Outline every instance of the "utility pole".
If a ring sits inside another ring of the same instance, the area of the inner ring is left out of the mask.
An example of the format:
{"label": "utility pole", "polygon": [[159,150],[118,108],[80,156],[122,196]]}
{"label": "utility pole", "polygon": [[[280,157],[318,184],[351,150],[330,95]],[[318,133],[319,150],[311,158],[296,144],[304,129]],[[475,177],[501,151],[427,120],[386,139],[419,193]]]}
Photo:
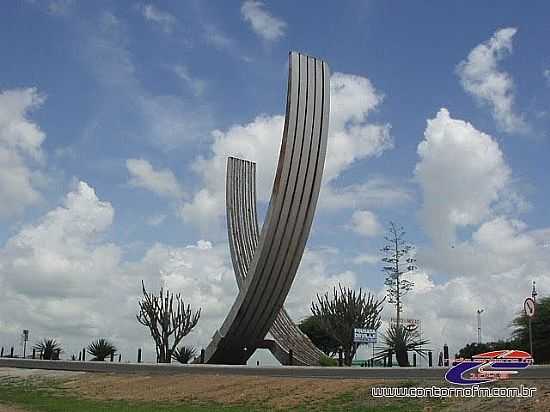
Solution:
{"label": "utility pole", "polygon": [[23,342],[24,346],[23,351],[23,358],[27,357],[26,356],[26,345],[29,339],[29,330],[25,329],[24,331],[23,329]]}
{"label": "utility pole", "polygon": [[[533,343],[532,332],[532,316],[529,316],[528,319],[529,337],[530,353],[532,357],[534,363]],[[532,280],[532,294],[533,304],[534,302],[536,308],[536,298],[537,294],[536,289],[536,282]]]}
{"label": "utility pole", "polygon": [[477,312],[477,322],[478,340],[478,345],[482,344],[481,343],[481,315],[484,311],[484,309],[478,309]]}

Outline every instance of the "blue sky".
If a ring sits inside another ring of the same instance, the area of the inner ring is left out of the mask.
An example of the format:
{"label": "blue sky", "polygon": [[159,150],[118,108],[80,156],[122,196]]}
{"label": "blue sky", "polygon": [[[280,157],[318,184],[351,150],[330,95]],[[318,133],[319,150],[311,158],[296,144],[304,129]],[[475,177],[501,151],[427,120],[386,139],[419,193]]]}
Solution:
{"label": "blue sky", "polygon": [[[457,348],[475,338],[475,308],[486,308],[487,340],[508,336],[508,324],[535,278],[542,293],[548,293],[550,240],[549,197],[547,158],[550,154],[550,27],[547,20],[550,8],[546,2],[509,2],[503,5],[358,1],[333,2],[183,1],[179,2],[81,1],[10,1],[5,3],[0,14],[0,162],[3,170],[0,174],[0,284],[6,297],[0,309],[0,341],[11,342],[25,326],[37,336],[57,335],[70,349],[99,335],[113,335],[128,352],[138,342],[149,346],[147,334],[133,321],[140,279],[182,290],[206,314],[190,341],[205,346],[236,294],[223,220],[223,170],[225,157],[231,153],[259,162],[260,210],[264,211],[278,151],[286,93],[287,51],[296,50],[324,58],[333,69],[331,125],[325,181],[308,249],[287,304],[296,320],[306,315],[316,291],[325,291],[340,282],[384,295],[378,253],[388,221],[394,220],[405,226],[407,238],[417,246],[418,272],[412,275],[417,286],[404,305],[407,316],[423,318],[425,331],[437,349],[446,340]],[[121,304],[106,322],[105,309]]]}

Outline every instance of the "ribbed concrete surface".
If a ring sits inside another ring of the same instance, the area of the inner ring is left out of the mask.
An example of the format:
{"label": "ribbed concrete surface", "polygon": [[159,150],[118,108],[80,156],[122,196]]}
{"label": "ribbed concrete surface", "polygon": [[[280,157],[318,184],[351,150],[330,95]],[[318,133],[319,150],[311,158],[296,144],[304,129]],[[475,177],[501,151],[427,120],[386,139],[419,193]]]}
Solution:
{"label": "ribbed concrete surface", "polygon": [[[285,123],[278,165],[267,215],[253,255],[251,249],[253,236],[247,237],[245,233],[238,233],[238,225],[233,225],[229,228],[230,234],[240,241],[232,245],[232,255],[240,251],[243,255],[243,262],[236,262],[237,279],[241,284],[240,292],[221,328],[216,332],[206,351],[205,361],[209,363],[244,364],[272,326],[283,305],[298,268],[310,230],[319,193],[326,153],[330,99],[329,88],[330,73],[327,64],[320,60],[293,52],[290,56],[288,93]],[[235,220],[244,219],[249,223],[241,222],[250,229],[254,224],[253,193],[243,185],[241,189],[235,188],[235,196],[239,196],[238,190],[245,190],[239,195],[246,200],[240,212],[236,212]],[[243,179],[246,174],[233,170]],[[254,167],[249,164],[242,167]]]}
{"label": "ribbed concrete surface", "polygon": [[[259,235],[256,207],[256,184],[255,175],[256,167],[255,163],[241,159],[229,157],[227,162],[226,201],[228,236],[234,271],[239,288],[242,288],[258,243]],[[277,315],[272,326],[269,331],[273,341],[267,346],[275,357],[284,365],[288,364],[291,350],[293,354],[292,364],[306,366],[317,366],[322,353],[298,327],[292,320],[283,307]]]}

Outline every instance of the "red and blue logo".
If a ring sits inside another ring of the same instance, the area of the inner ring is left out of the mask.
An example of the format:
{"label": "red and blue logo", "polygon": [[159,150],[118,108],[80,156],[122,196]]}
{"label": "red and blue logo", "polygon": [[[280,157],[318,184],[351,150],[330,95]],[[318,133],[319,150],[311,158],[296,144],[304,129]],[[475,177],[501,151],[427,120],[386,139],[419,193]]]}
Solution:
{"label": "red and blue logo", "polygon": [[526,368],[533,363],[533,358],[528,352],[517,350],[498,350],[475,355],[469,360],[456,360],[451,368],[446,372],[445,378],[448,382],[459,385],[478,385],[510,378],[513,375],[518,373],[518,371]]}

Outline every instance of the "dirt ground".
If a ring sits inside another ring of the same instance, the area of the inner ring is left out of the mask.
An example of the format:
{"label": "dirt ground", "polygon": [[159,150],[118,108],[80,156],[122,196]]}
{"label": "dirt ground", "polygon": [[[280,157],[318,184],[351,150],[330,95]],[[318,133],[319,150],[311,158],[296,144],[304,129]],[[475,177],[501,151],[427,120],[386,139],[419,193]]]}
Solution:
{"label": "dirt ground", "polygon": [[[205,401],[222,403],[226,405],[246,403],[265,406],[270,409],[284,409],[299,405],[321,405],[346,393],[370,406],[379,405],[397,401],[374,399],[370,397],[370,387],[376,385],[395,386],[396,381],[365,380],[300,379],[232,376],[151,376],[87,374],[65,382],[66,387],[87,398],[107,400],[156,401]],[[433,409],[453,411],[487,411],[496,410],[500,412],[509,411],[550,411],[550,380],[549,381],[523,382],[524,386],[537,386],[537,395],[531,399],[451,399]],[[418,382],[413,386],[429,386],[438,382]],[[425,399],[426,410],[430,410],[431,400]],[[521,382],[514,382],[514,387]]]}
{"label": "dirt ground", "polygon": [[172,376],[97,375],[90,374],[67,382],[65,386],[87,398],[107,400],[156,401],[206,401],[227,404],[239,404],[248,403],[265,405],[271,408],[290,407],[307,403],[322,403],[343,393],[355,391],[381,382],[382,381],[350,380],[305,379],[215,375],[189,376],[190,375]]}
{"label": "dirt ground", "polygon": [[[8,370],[0,368],[0,376],[15,376],[21,378],[55,378],[67,392],[85,398],[99,400],[124,400],[138,402],[163,402],[192,401],[197,403],[212,402],[227,405],[261,405],[267,409],[291,409],[296,406],[306,405],[322,410],[323,405],[339,403],[342,396],[346,396],[349,405],[372,406],[388,406],[401,401],[397,399],[376,399],[371,397],[370,389],[373,385],[394,386],[422,386],[441,385],[440,381],[406,382],[375,380],[360,380],[310,379],[216,375],[202,375],[152,376],[50,371],[37,371],[17,369]],[[439,401],[432,399],[424,399],[420,402],[425,411],[440,410],[449,411],[531,411],[550,412],[550,380],[527,382],[513,380],[504,385],[518,386],[522,384],[528,387],[537,386],[536,397],[527,399],[477,398],[455,398]],[[0,404],[0,412],[23,412],[23,409],[10,409]]]}

